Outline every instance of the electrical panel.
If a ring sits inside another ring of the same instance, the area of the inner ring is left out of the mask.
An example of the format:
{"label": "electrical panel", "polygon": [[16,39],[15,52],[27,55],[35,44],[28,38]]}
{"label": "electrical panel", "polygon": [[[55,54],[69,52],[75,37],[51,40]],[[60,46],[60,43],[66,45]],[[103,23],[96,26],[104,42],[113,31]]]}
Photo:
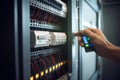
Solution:
{"label": "electrical panel", "polygon": [[[98,68],[100,68],[96,66],[99,64],[95,64],[93,63],[97,63],[96,58],[97,58],[95,54],[84,54],[83,50],[79,45],[77,41],[77,37],[73,37],[72,34],[78,31],[93,25],[97,26],[97,21],[98,15],[95,11],[91,12],[92,6],[89,6],[88,2],[92,2],[88,0],[11,0],[9,1],[3,1],[2,5],[6,5],[9,7],[3,6],[1,7],[3,12],[2,18],[4,16],[5,16],[3,21],[5,20],[4,26],[2,30],[3,34],[9,37],[6,37],[2,38],[2,42],[6,42],[1,45],[6,49],[1,49],[2,51],[0,52],[4,52],[4,56],[0,56],[5,59],[6,59],[4,63],[5,65],[4,69],[2,73],[6,74],[6,73],[10,74],[5,78],[7,78],[11,80],[78,80],[87,79],[94,80],[96,79],[91,79],[95,78],[93,72],[98,72],[99,74]],[[88,1],[85,5],[83,1]],[[87,3],[89,7],[84,7]],[[86,67],[89,66],[93,66],[89,68]],[[91,74],[93,77],[91,78]],[[8,34],[5,33],[7,32]]]}
{"label": "electrical panel", "polygon": [[30,80],[60,80],[64,78],[68,79],[66,78],[68,77],[64,77],[67,75],[68,71],[68,60],[67,43],[67,18],[66,20],[67,12],[67,7],[66,3],[60,0],[30,0],[29,4],[30,8],[30,44],[31,64],[31,73]]}

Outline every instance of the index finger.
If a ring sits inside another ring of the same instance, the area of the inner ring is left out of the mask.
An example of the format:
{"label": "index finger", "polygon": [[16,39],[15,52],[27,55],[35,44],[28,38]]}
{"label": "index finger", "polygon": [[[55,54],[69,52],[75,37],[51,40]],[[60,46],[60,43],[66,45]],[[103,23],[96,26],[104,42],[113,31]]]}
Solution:
{"label": "index finger", "polygon": [[76,36],[81,36],[81,32],[80,31],[73,34]]}

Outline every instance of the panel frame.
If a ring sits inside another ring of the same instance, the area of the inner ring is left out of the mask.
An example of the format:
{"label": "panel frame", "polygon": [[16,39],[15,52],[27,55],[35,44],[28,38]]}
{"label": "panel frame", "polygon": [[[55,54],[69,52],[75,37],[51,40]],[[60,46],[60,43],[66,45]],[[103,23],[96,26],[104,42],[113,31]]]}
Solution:
{"label": "panel frame", "polygon": [[19,51],[18,49],[19,54],[18,52],[19,58],[19,80],[29,80],[30,78],[30,71],[31,73],[30,66],[30,57],[31,59],[30,54],[30,24],[29,20],[30,22],[29,16],[30,18],[29,9],[30,9],[29,6],[29,0],[18,0],[17,4],[18,6],[18,45]]}
{"label": "panel frame", "polygon": [[70,80],[78,80],[78,75],[79,77],[78,72],[78,46],[77,37],[75,37],[74,38],[73,33],[78,31],[78,25],[77,21],[79,20],[76,19],[77,13],[75,15],[75,12],[77,12],[77,0],[72,0],[68,1],[68,17],[67,15],[68,18],[67,19],[69,24],[68,25],[68,35],[69,33],[68,38],[68,47],[69,47],[68,51],[69,55],[68,58],[70,62],[70,65],[68,65],[72,67],[69,67],[69,69],[70,73],[69,71]]}

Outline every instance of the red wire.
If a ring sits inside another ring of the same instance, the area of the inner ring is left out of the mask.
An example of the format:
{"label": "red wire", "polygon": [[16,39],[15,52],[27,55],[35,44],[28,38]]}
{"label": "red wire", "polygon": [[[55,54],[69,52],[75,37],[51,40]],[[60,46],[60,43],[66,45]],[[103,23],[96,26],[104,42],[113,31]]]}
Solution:
{"label": "red wire", "polygon": [[54,59],[53,55],[50,55],[51,58],[54,65],[56,62],[55,61],[55,57]]}
{"label": "red wire", "polygon": [[[50,66],[51,66],[50,62],[46,56],[45,58],[47,61],[49,65]],[[50,80],[52,80],[52,74],[50,72]]]}
{"label": "red wire", "polygon": [[34,60],[34,62],[38,73],[40,70],[40,68],[39,68],[36,60]]}
{"label": "red wire", "polygon": [[31,65],[33,69],[34,73],[36,73],[36,70],[34,66],[33,62],[31,62]]}
{"label": "red wire", "polygon": [[35,19],[37,19],[39,15],[40,11],[38,9],[37,12],[35,15]]}
{"label": "red wire", "polygon": [[48,18],[48,23],[50,23],[52,18],[52,14],[50,14],[50,16]]}
{"label": "red wire", "polygon": [[[40,56],[39,58],[39,62],[42,62],[44,67],[47,68],[46,64],[42,58]],[[48,79],[43,79],[46,80]]]}
{"label": "red wire", "polygon": [[34,14],[33,19],[36,19],[36,14],[38,10],[35,8],[34,12],[35,10]]}
{"label": "red wire", "polygon": [[43,20],[45,21],[49,16],[50,15],[46,12],[45,11],[45,15]]}
{"label": "red wire", "polygon": [[46,64],[43,59],[39,58],[39,61],[43,63],[45,68],[47,68]]}

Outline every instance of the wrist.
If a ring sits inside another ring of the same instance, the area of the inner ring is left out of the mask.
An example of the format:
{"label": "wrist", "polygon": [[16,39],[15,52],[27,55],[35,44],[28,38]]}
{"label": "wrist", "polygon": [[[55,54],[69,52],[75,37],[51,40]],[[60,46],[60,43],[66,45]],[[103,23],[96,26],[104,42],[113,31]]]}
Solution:
{"label": "wrist", "polygon": [[120,48],[114,45],[108,41],[106,45],[105,52],[105,57],[108,57],[116,55],[116,52],[117,54],[120,50]]}
{"label": "wrist", "polygon": [[107,57],[112,50],[114,46],[113,47],[113,43],[112,45],[108,40],[107,42],[106,40],[105,45],[103,49],[103,57]]}
{"label": "wrist", "polygon": [[119,62],[120,64],[120,47],[118,47],[109,42],[108,42],[106,46],[106,48],[104,56],[105,57],[113,61]]}

